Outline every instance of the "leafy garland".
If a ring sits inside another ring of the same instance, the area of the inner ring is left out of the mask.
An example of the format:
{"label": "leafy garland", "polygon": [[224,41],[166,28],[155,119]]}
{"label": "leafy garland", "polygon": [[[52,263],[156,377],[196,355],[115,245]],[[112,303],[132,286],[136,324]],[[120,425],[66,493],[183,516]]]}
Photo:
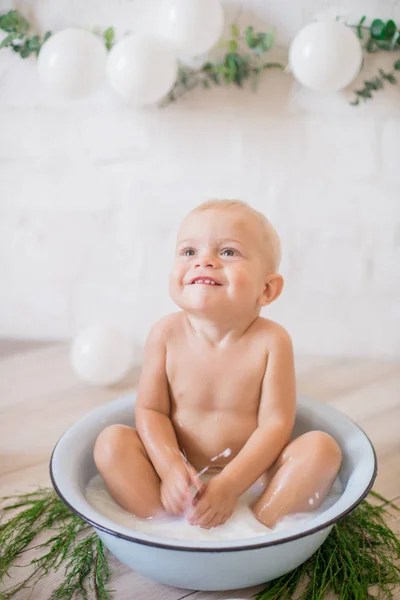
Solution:
{"label": "leafy garland", "polygon": [[[41,551],[41,555],[29,562],[33,572],[21,582],[0,591],[0,600],[8,600],[24,589],[32,589],[52,571],[64,570],[64,580],[52,593],[49,600],[72,600],[76,598],[103,600],[112,600],[112,592],[107,586],[112,576],[103,543],[87,524],[65,506],[52,489],[45,488],[29,493],[3,498],[2,519],[0,523],[0,584],[2,584],[16,562],[41,533],[51,532],[49,539],[33,547]],[[371,492],[372,496],[384,503],[376,507],[365,500],[351,513],[336,524],[324,544],[304,563],[289,573],[269,582],[257,596],[257,600],[289,600],[298,588],[305,585],[299,600],[321,600],[331,592],[340,600],[357,599],[376,599],[370,592],[370,586],[377,585],[380,598],[393,599],[393,586],[400,584],[400,540],[384,521],[388,514],[387,505],[398,512],[400,508],[375,492]],[[6,513],[15,514],[4,522]]]}
{"label": "leafy garland", "polygon": [[263,56],[274,46],[274,33],[257,33],[252,26],[248,26],[243,35],[235,24],[231,27],[231,37],[227,42],[223,42],[223,46],[227,48],[227,51],[220,61],[213,63],[208,61],[198,69],[191,69],[180,66],[176,83],[161,105],[164,106],[177,100],[180,96],[196,87],[202,87],[208,89],[214,85],[220,86],[222,84],[228,85],[233,84],[241,88],[247,80],[251,81],[253,90],[255,91],[259,78],[264,71],[271,68],[276,68],[282,71],[285,69],[285,65],[275,62],[264,62]]}
{"label": "leafy garland", "polygon": [[[197,69],[180,65],[177,80],[173,88],[161,104],[162,107],[175,101],[185,93],[197,87],[209,88],[215,85],[232,84],[242,88],[247,79],[251,81],[255,90],[260,75],[267,69],[274,68],[286,71],[286,66],[276,62],[264,62],[263,57],[274,45],[274,33],[255,32],[252,26],[246,27],[243,36],[236,25],[232,25],[230,39],[222,44],[226,51],[221,60],[214,62],[207,62]],[[37,57],[41,47],[52,34],[49,30],[43,36],[30,34],[30,24],[22,14],[14,10],[0,16],[0,27],[7,35],[0,44],[0,49],[7,47],[25,59],[34,53]],[[345,24],[355,29],[366,53],[375,53],[379,51],[395,52],[400,50],[400,30],[393,20],[384,21],[380,19],[374,19],[369,27],[365,25],[367,17],[363,16],[357,25]],[[362,88],[355,90],[355,99],[349,103],[355,107],[372,98],[374,93],[384,88],[387,83],[393,85],[397,83],[396,71],[400,71],[400,59],[394,62],[392,71],[385,72],[382,68],[372,79],[364,80]],[[107,50],[111,49],[115,42],[115,28],[109,27],[103,32],[94,29],[94,32],[102,37]]]}
{"label": "leafy garland", "polygon": [[[180,66],[176,83],[161,105],[164,106],[177,100],[180,96],[196,87],[209,88],[213,85],[232,84],[242,87],[246,80],[251,80],[255,90],[259,76],[267,69],[274,68],[284,70],[285,66],[279,63],[263,62],[263,55],[272,48],[274,41],[273,33],[256,33],[252,26],[247,27],[242,37],[236,24],[231,26],[231,39],[225,44],[227,51],[221,61],[214,63],[208,62],[198,69]],[[52,34],[49,30],[43,37],[29,35],[30,25],[23,15],[16,11],[11,11],[6,14],[0,16],[0,29],[8,34],[0,44],[0,48],[9,47],[23,58],[27,58],[32,54],[38,55],[41,47]],[[110,50],[115,42],[115,31],[113,27],[109,27],[103,33],[97,30],[93,32],[103,37],[106,48]]]}

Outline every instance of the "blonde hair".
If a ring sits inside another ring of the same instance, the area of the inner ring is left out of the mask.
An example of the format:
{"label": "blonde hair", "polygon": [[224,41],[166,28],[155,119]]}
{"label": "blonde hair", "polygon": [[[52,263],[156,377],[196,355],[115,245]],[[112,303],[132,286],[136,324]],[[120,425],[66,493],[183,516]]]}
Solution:
{"label": "blonde hair", "polygon": [[245,202],[240,200],[219,200],[214,199],[204,202],[192,210],[189,214],[206,211],[210,209],[241,210],[253,216],[262,227],[267,252],[270,263],[270,267],[274,273],[278,270],[281,259],[281,246],[279,237],[275,229],[265,215],[255,209]]}

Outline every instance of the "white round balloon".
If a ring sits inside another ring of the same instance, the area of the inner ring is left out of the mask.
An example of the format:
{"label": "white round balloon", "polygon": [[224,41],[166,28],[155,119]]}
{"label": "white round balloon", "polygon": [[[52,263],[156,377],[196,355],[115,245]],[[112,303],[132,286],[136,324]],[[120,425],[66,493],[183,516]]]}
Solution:
{"label": "white round balloon", "polygon": [[71,98],[80,98],[90,95],[100,87],[105,77],[105,68],[107,53],[103,42],[99,37],[89,32],[78,29],[67,29],[51,36],[43,45],[38,56],[38,69],[40,78],[46,87],[60,95]]}
{"label": "white round balloon", "polygon": [[128,371],[134,362],[134,345],[127,335],[117,328],[105,325],[95,325],[80,332],[74,340],[71,347],[70,358],[72,367],[78,377],[89,383],[102,386],[117,383]]}
{"label": "white round balloon", "polygon": [[111,50],[107,61],[106,72],[108,82],[113,89],[127,101],[132,102],[138,105],[151,104],[160,100],[170,91],[176,81],[178,66],[176,57],[164,42],[149,37],[132,34],[119,41]]}
{"label": "white round balloon", "polygon": [[158,35],[169,41],[178,54],[189,55],[198,55],[207,52],[218,42],[222,34],[224,23],[224,13],[219,0],[160,0],[160,8],[158,12]]}
{"label": "white round balloon", "polygon": [[336,21],[322,21],[309,24],[298,32],[291,44],[289,52],[289,64],[294,77],[306,87],[314,90],[331,92],[343,89],[352,82],[359,72],[362,64],[362,48],[359,40],[350,28]]}

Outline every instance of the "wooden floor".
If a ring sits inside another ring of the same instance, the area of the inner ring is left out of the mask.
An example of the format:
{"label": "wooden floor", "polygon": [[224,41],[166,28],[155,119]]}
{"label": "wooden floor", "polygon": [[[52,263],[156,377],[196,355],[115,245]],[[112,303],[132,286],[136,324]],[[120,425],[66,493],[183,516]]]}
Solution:
{"label": "wooden floor", "polygon": [[[35,348],[31,345],[21,348],[14,344],[0,343],[0,496],[35,488],[39,485],[49,485],[48,464],[51,450],[62,433],[75,421],[90,410],[115,398],[120,394],[133,389],[137,381],[138,370],[116,387],[107,389],[89,387],[77,380],[69,367],[67,346],[54,345]],[[310,357],[297,357],[298,392],[331,404],[357,421],[368,434],[376,448],[379,464],[378,476],[374,489],[389,499],[400,499],[400,364],[360,359],[344,360]],[[145,579],[125,567],[112,558],[113,579],[110,587],[115,590],[115,600],[178,600],[186,597],[192,600],[213,600],[231,598],[251,598],[259,588],[226,592],[192,592],[160,585]],[[43,586],[38,586],[30,597],[34,600],[47,600],[60,575],[52,574]],[[18,596],[20,600],[29,599],[29,593],[25,591]],[[400,600],[400,588],[395,593],[395,599]],[[22,577],[20,568],[15,577]],[[394,519],[390,526],[397,527]]]}

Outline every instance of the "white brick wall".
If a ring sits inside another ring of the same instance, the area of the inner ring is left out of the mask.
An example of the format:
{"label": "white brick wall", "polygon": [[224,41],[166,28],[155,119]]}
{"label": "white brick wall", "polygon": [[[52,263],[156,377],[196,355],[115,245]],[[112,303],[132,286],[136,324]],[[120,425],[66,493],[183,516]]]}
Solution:
{"label": "white brick wall", "polygon": [[[324,96],[303,89],[287,75],[269,72],[257,92],[221,89],[193,93],[167,109],[135,111],[121,103],[105,88],[90,100],[74,103],[51,98],[39,84],[34,59],[23,61],[3,49],[0,60],[0,336],[49,339],[69,337],[94,320],[114,321],[127,329],[140,344],[154,320],[174,308],[167,285],[176,229],[183,215],[196,204],[211,197],[232,197],[244,199],[269,216],[282,236],[284,256],[282,270],[287,283],[282,297],[264,313],[289,328],[298,352],[345,355],[400,356],[400,151],[400,86],[381,94],[374,102],[356,109],[348,106],[348,93]],[[43,29],[58,29],[70,25],[116,25],[119,35],[130,29],[151,30],[151,0],[115,1],[27,0],[18,4]],[[322,10],[340,14],[400,17],[400,2],[352,2],[248,0],[239,21],[267,27],[276,24],[279,44],[284,47],[300,27]],[[225,4],[229,17],[239,14],[240,2],[229,1]],[[376,58],[366,64],[372,71]]]}

